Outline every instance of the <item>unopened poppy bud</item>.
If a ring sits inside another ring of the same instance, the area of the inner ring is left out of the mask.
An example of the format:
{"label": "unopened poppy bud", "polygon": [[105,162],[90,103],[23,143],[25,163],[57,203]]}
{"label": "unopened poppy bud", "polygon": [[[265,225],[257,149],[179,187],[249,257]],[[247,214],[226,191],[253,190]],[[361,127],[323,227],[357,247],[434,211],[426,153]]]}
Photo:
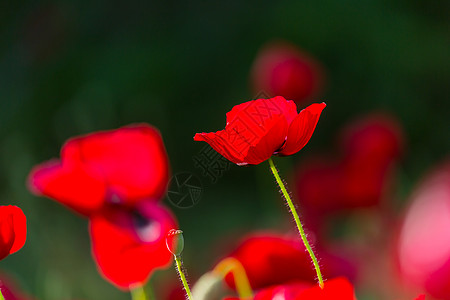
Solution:
{"label": "unopened poppy bud", "polygon": [[182,252],[184,248],[184,242],[183,231],[181,230],[171,229],[168,233],[166,237],[166,244],[168,249],[173,255],[177,256],[181,255]]}

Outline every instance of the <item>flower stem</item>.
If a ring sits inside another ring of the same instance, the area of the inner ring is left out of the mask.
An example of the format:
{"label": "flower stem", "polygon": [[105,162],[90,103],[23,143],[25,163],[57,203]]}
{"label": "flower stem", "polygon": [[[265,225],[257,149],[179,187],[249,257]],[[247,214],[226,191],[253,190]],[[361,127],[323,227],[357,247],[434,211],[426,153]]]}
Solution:
{"label": "flower stem", "polygon": [[147,298],[144,287],[142,286],[138,286],[134,288],[129,292],[131,292],[132,300],[147,300]]}
{"label": "flower stem", "polygon": [[298,214],[289,194],[286,189],[285,185],[281,179],[277,170],[273,162],[272,158],[269,159],[270,168],[286,200],[291,212],[293,216],[302,240],[313,262],[317,275],[318,280],[319,282],[319,286],[323,289],[324,286],[323,279],[317,259],[308,241],[301,222]]}
{"label": "flower stem", "polygon": [[214,268],[213,273],[219,274],[223,280],[228,273],[232,273],[234,277],[236,289],[241,300],[242,299],[251,299],[253,294],[251,286],[244,268],[240,262],[234,258],[230,257],[223,260]]}
{"label": "flower stem", "polygon": [[182,265],[181,255],[174,255],[177,268],[179,275],[185,290],[189,300],[192,300],[192,295],[183,270]]}

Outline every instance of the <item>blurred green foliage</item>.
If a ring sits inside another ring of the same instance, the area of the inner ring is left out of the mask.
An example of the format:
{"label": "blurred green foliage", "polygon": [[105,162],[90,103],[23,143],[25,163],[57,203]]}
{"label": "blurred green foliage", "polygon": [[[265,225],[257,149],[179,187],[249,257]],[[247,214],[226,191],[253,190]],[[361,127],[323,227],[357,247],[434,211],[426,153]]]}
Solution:
{"label": "blurred green foliage", "polygon": [[[407,134],[407,155],[402,163],[401,186],[402,196],[406,196],[413,185],[427,169],[439,162],[449,153],[450,37],[448,33],[449,1],[324,0],[316,1],[223,1],[219,2],[181,1],[112,2],[108,1],[6,1],[0,4],[0,204],[18,204],[28,216],[29,232],[26,246],[19,252],[2,261],[0,268],[18,279],[22,288],[42,299],[128,299],[129,295],[119,292],[100,277],[90,256],[87,222],[53,201],[32,196],[26,189],[26,177],[33,165],[58,156],[59,148],[69,137],[103,129],[110,129],[136,122],[147,122],[159,128],[165,141],[173,173],[187,171],[199,174],[204,184],[204,194],[199,204],[191,209],[183,210],[172,207],[185,234],[185,264],[193,278],[206,271],[243,232],[264,228],[290,228],[290,221],[266,164],[254,167],[233,167],[214,185],[195,168],[192,159],[205,145],[193,142],[195,132],[220,130],[225,124],[225,114],[234,105],[253,98],[248,87],[249,68],[259,48],[271,39],[283,39],[293,42],[322,62],[327,71],[326,89],[320,100],[326,101],[328,106],[309,145],[294,157],[276,160],[283,174],[289,175],[296,163],[314,153],[334,146],[337,129],[356,116],[375,110],[388,110],[399,118]],[[166,277],[176,280],[173,268],[160,273],[156,279],[162,289]]]}

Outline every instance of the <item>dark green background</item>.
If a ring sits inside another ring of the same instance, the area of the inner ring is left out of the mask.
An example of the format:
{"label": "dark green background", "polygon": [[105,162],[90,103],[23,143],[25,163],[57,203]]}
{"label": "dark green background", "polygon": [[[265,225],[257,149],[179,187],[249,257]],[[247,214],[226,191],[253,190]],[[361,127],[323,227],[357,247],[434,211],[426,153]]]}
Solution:
{"label": "dark green background", "polygon": [[[61,146],[68,137],[103,129],[110,129],[135,122],[149,122],[160,129],[169,154],[173,173],[187,171],[197,173],[205,187],[200,204],[188,210],[173,209],[186,236],[185,264],[193,278],[206,271],[244,231],[262,228],[289,228],[290,222],[266,164],[245,168],[233,167],[214,185],[194,167],[192,159],[204,145],[191,140],[195,132],[219,130],[225,125],[225,114],[234,105],[254,98],[248,87],[249,69],[259,48],[268,41],[281,38],[293,42],[316,57],[325,66],[327,73],[326,89],[318,101],[326,101],[328,106],[309,145],[296,156],[276,160],[283,174],[289,175],[297,163],[319,150],[333,149],[339,127],[356,117],[374,110],[387,110],[397,116],[403,125],[407,136],[406,156],[402,162],[398,202],[401,203],[424,172],[444,159],[450,150],[449,94],[450,62],[449,1],[389,1],[385,0],[309,1],[216,1],[119,2],[105,1],[7,1],[0,1],[0,200],[2,205],[18,204],[28,216],[28,239],[25,248],[0,263],[0,269],[13,275],[24,289],[42,299],[56,300],[73,299],[128,299],[129,295],[119,292],[99,276],[90,255],[86,222],[51,200],[31,196],[26,187],[26,176],[33,165],[58,156]],[[175,280],[173,268],[161,273],[156,284],[162,288],[165,275]]]}

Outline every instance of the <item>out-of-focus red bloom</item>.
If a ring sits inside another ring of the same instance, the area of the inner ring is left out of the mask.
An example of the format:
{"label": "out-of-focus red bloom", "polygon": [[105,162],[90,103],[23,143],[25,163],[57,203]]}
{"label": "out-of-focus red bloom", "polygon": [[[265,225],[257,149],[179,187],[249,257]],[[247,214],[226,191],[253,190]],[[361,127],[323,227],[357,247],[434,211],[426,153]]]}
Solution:
{"label": "out-of-focus red bloom", "polygon": [[90,230],[92,242],[92,251],[97,263],[100,272],[110,281],[121,288],[125,288],[145,282],[155,269],[168,266],[172,259],[172,254],[168,251],[165,244],[167,232],[177,226],[174,218],[169,211],[153,202],[147,202],[130,211],[112,208],[103,214],[93,216],[90,220]]}
{"label": "out-of-focus red bloom", "polygon": [[310,288],[314,285],[310,282],[306,283],[298,282],[300,283],[294,283],[282,285],[273,286],[262,290],[256,293],[253,300],[268,300],[277,299],[292,300],[297,298],[295,297],[305,290]]}
{"label": "out-of-focus red bloom", "polygon": [[84,215],[88,216],[99,211],[107,205],[112,204],[118,204],[131,207],[141,201],[154,200],[159,200],[165,191],[168,179],[168,158],[159,132],[154,128],[145,124],[124,127],[114,130],[94,133],[71,139],[61,149],[61,161],[54,160],[35,167],[30,174],[29,181],[30,188],[35,194],[50,197]]}
{"label": "out-of-focus red bloom", "polygon": [[419,296],[414,300],[425,300],[425,295],[421,295]]}
{"label": "out-of-focus red bloom", "polygon": [[403,144],[403,139],[400,128],[393,118],[377,114],[351,124],[343,131],[341,142],[343,154],[339,162],[322,157],[311,160],[300,168],[296,177],[298,198],[306,205],[320,211],[328,211],[338,209],[373,206],[379,204],[391,182],[391,171],[393,164],[402,152]]}
{"label": "out-of-focus red bloom", "polygon": [[[253,289],[259,289],[273,285],[284,284],[293,281],[301,281],[315,283],[316,274],[304,245],[298,237],[288,237],[279,235],[272,233],[264,233],[262,234],[256,234],[245,238],[238,248],[229,255],[240,261],[246,271],[250,284]],[[342,264],[337,258],[320,251],[320,255],[323,264],[322,271],[325,277],[334,276],[338,274],[354,273],[351,267],[347,264]],[[230,286],[234,286],[234,278],[230,273],[225,279]]]}
{"label": "out-of-focus red bloom", "polygon": [[301,51],[294,45],[284,42],[279,42],[275,43],[271,43],[262,48],[255,60],[251,72],[251,83],[253,91],[256,94],[263,91],[270,96],[280,95],[287,99],[291,99],[298,103],[302,102],[313,97],[322,88],[323,82],[323,74],[321,66],[312,57]]}
{"label": "out-of-focus red bloom", "polygon": [[397,249],[397,258],[401,277],[415,287],[425,290],[433,297],[444,300],[450,299],[450,160],[427,177],[415,191],[411,199],[411,205],[408,209],[399,235]]}
{"label": "out-of-focus red bloom", "polygon": [[3,259],[9,255],[14,253],[21,249],[24,245],[26,240],[27,227],[26,229],[26,218],[23,212],[20,208],[16,206],[9,205],[7,206],[0,206],[0,260]]}
{"label": "out-of-focus red bloom", "polygon": [[251,164],[256,165],[268,159],[275,154],[283,156],[291,155],[299,151],[307,144],[313,133],[322,111],[326,107],[325,103],[311,105],[297,113],[297,108],[294,102],[278,96],[270,99],[261,99],[249,101],[236,106],[226,115],[227,121],[225,129],[220,131],[207,133],[197,133],[194,138],[195,141],[204,141],[230,161],[239,165]]}
{"label": "out-of-focus red bloom", "polygon": [[144,123],[120,128],[115,130],[94,133],[69,140],[63,147],[61,153],[61,161],[48,162],[34,168],[29,177],[30,186],[36,194],[47,196],[88,217],[90,221],[90,232],[92,243],[92,252],[100,272],[104,277],[119,288],[127,289],[144,283],[155,269],[168,266],[172,258],[171,254],[167,251],[165,242],[167,233],[170,229],[176,228],[176,220],[164,207],[157,205],[167,187],[169,171],[167,155],[159,132],[154,128]]}
{"label": "out-of-focus red bloom", "polygon": [[[324,287],[322,290],[318,284],[313,285],[306,283],[296,283],[276,286],[261,290],[255,294],[253,300],[331,300],[356,300],[353,286],[346,278],[342,277],[331,279],[324,282]],[[228,300],[238,300],[238,298],[225,298]]]}

